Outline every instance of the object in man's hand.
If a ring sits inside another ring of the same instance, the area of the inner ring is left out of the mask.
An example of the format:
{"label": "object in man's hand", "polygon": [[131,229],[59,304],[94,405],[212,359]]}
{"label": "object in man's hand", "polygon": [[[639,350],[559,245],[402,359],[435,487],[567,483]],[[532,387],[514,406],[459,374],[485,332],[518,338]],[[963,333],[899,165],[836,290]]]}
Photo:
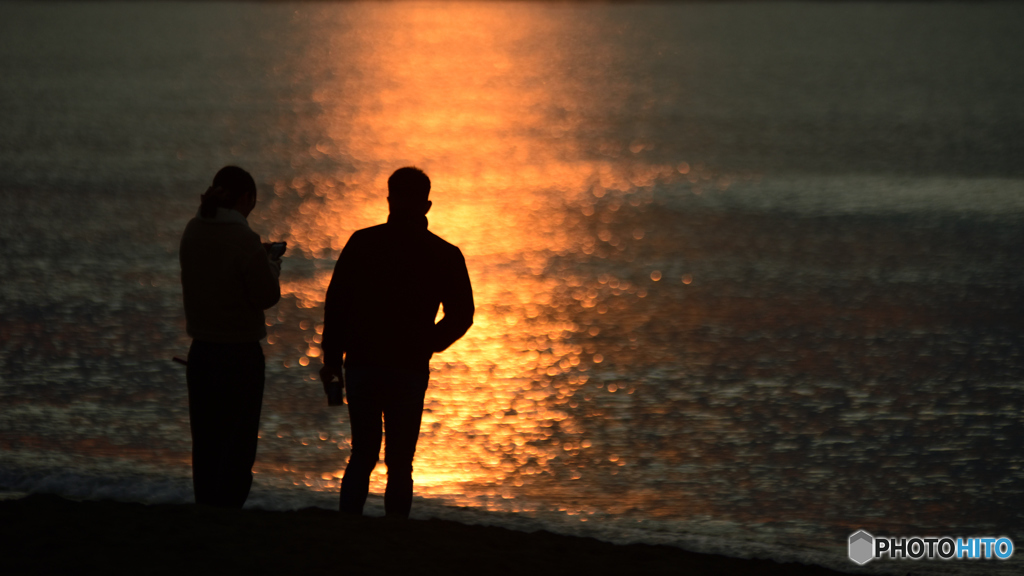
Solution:
{"label": "object in man's hand", "polygon": [[268,254],[274,259],[280,259],[286,251],[287,246],[287,242],[274,242],[269,244],[267,248]]}
{"label": "object in man's hand", "polygon": [[326,386],[329,406],[340,406],[344,404],[344,391],[342,382],[338,380],[330,381]]}
{"label": "object in man's hand", "polygon": [[187,366],[188,364],[187,360],[182,358],[179,356],[174,356],[172,359],[173,361],[181,364]]}

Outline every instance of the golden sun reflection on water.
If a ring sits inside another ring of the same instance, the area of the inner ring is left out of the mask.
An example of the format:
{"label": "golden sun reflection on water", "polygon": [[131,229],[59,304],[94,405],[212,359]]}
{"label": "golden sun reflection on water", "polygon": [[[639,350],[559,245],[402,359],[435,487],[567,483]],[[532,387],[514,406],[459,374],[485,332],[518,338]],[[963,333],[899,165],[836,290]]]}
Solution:
{"label": "golden sun reflection on water", "polygon": [[[405,5],[401,10],[369,9],[357,34],[339,23],[339,33],[325,35],[331,54],[341,54],[348,72],[336,74],[313,94],[322,107],[322,141],[309,153],[338,158],[339,170],[326,174],[304,174],[274,185],[273,207],[264,215],[274,237],[288,239],[294,255],[334,259],[353,231],[386,220],[386,179],[393,170],[404,165],[419,165],[432,179],[430,230],[464,250],[478,306],[473,327],[463,339],[431,361],[432,372],[415,465],[416,493],[462,504],[509,500],[529,490],[530,477],[550,472],[552,460],[592,448],[566,407],[577,406],[591,366],[604,358],[579,338],[597,333],[573,313],[574,308],[608,310],[597,294],[610,279],[597,280],[572,270],[548,271],[551,257],[593,252],[596,245],[621,246],[605,227],[595,236],[577,221],[595,215],[594,204],[605,196],[618,195],[611,210],[628,201],[633,207],[651,202],[651,183],[678,174],[675,166],[630,165],[585,157],[570,136],[581,117],[575,113],[578,88],[559,70],[563,62],[543,39],[566,21],[547,21],[541,11],[517,12],[514,7],[474,5]],[[300,308],[320,309],[332,270],[325,266],[308,276],[282,280],[282,293]],[[303,366],[320,355],[320,324],[305,326]],[[333,490],[345,465],[339,459],[338,469],[307,477],[306,485]],[[383,492],[386,475],[382,459],[372,478],[370,491]],[[613,279],[616,293],[644,296],[643,288]],[[553,298],[556,289],[574,294],[570,300]],[[571,479],[579,478],[579,470],[561,471]],[[643,238],[643,230],[633,230],[631,240]]]}

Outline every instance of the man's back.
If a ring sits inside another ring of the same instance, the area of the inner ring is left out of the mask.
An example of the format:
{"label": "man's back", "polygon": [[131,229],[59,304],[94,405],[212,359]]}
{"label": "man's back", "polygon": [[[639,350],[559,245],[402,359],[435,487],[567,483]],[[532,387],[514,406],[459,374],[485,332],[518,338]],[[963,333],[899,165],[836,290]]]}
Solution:
{"label": "man's back", "polygon": [[[358,231],[352,235],[339,258],[325,301],[325,325],[323,339],[325,363],[340,365],[343,353],[347,367],[383,366],[427,373],[432,353],[442,351],[465,333],[471,325],[474,309],[471,287],[464,259],[459,249],[427,230],[427,222],[424,216],[402,217],[392,214],[387,223]],[[444,317],[438,324],[434,324],[439,305],[443,305]]]}
{"label": "man's back", "polygon": [[[349,514],[362,515],[369,488],[369,479],[378,461],[384,425],[387,429],[385,515],[407,519],[413,498],[413,464],[429,376],[429,360],[432,353],[444,350],[465,333],[471,325],[474,311],[472,292],[465,261],[459,249],[428,231],[425,214],[431,209],[429,177],[415,167],[398,168],[388,180],[389,222],[354,233],[340,255],[326,296],[323,339],[324,365],[319,374],[330,399],[336,397],[333,379],[343,375],[348,404],[352,448],[340,491],[339,511]],[[434,325],[439,306],[443,306],[444,318]]]}

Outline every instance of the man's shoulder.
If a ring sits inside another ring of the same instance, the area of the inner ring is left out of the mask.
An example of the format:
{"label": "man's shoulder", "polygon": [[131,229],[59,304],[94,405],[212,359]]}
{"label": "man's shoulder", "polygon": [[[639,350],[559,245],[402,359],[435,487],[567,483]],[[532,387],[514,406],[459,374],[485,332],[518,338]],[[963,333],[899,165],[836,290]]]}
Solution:
{"label": "man's shoulder", "polygon": [[384,232],[383,224],[357,230],[351,234],[347,242],[346,247],[350,247],[362,243],[373,242],[374,240],[382,237]]}
{"label": "man's shoulder", "polygon": [[428,241],[432,243],[436,246],[447,251],[460,252],[458,247],[442,238],[431,231],[427,230]]}
{"label": "man's shoulder", "polygon": [[350,240],[359,238],[359,239],[378,236],[386,233],[386,224],[378,224],[370,227],[359,229],[352,233]]}
{"label": "man's shoulder", "polygon": [[455,266],[464,261],[464,257],[459,247],[447,241],[439,236],[428,230],[427,233],[428,243],[432,252],[439,258]]}

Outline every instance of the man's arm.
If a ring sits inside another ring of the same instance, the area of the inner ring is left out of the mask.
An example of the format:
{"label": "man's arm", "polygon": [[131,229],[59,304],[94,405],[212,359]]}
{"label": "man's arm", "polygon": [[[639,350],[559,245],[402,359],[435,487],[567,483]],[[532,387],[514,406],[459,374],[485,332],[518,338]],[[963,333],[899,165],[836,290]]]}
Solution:
{"label": "man's arm", "polygon": [[465,334],[472,325],[475,309],[470,281],[464,257],[456,247],[450,275],[446,280],[446,290],[442,296],[443,318],[435,326],[433,337],[433,352],[440,352],[446,349]]}
{"label": "man's arm", "polygon": [[324,325],[321,344],[325,368],[340,376],[346,349],[347,329],[345,313],[349,289],[347,284],[352,268],[352,262],[355,251],[352,247],[356,238],[355,233],[346,244],[336,263],[330,284],[325,296],[324,309]]}

